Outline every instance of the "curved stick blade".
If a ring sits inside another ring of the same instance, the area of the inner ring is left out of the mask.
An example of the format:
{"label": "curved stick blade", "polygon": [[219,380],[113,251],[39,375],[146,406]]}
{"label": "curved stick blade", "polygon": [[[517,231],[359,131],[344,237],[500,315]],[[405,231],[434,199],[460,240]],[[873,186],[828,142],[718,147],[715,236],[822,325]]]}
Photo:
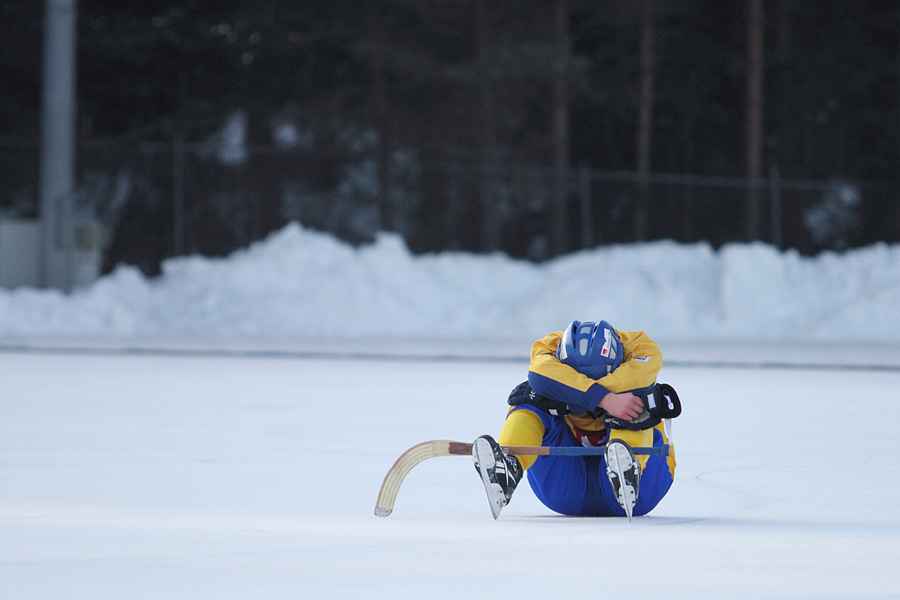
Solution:
{"label": "curved stick blade", "polygon": [[385,517],[391,514],[400,486],[410,471],[418,464],[428,459],[438,456],[463,455],[471,454],[472,443],[455,442],[447,440],[433,440],[418,444],[408,449],[397,459],[384,478],[376,503],[375,516]]}

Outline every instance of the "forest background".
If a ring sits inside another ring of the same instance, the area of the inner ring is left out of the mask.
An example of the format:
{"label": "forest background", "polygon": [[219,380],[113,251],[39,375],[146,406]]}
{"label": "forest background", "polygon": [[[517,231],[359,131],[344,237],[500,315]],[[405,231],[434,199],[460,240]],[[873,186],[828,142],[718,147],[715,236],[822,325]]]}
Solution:
{"label": "forest background", "polygon": [[[728,0],[341,0],[144,1],[79,0],[77,37],[78,209],[104,223],[104,272],[127,262],[154,276],[165,258],[185,254],[224,255],[296,220],[356,244],[370,242],[378,231],[398,231],[414,253],[450,250],[497,252],[539,261],[591,246],[662,239],[713,244],[758,240],[807,254],[900,240],[900,6],[896,1]],[[31,218],[38,212],[43,6],[34,0],[0,1],[0,217]]]}

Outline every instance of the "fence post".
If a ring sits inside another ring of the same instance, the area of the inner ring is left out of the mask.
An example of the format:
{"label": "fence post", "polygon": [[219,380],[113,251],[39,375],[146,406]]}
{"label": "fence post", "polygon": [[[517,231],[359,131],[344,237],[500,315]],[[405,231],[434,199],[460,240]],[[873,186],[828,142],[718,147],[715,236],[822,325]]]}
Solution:
{"label": "fence post", "polygon": [[185,254],[185,209],[184,180],[185,144],[183,136],[179,133],[174,139],[172,147],[173,155],[173,235],[173,248],[175,257]]}
{"label": "fence post", "polygon": [[586,166],[582,164],[579,168],[578,172],[579,188],[579,194],[581,213],[581,224],[582,244],[583,248],[587,249],[593,247],[594,243],[593,236],[593,222],[590,173]]}
{"label": "fence post", "polygon": [[770,210],[771,244],[780,250],[782,246],[781,215],[781,206],[780,191],[781,187],[778,166],[772,165],[770,169]]}

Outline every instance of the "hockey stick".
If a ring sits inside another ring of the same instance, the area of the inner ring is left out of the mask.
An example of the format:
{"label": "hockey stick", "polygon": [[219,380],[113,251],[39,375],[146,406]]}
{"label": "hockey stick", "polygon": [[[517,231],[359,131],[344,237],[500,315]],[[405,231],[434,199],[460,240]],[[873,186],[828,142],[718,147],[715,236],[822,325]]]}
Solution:
{"label": "hockey stick", "polygon": [[[400,486],[410,471],[418,464],[430,458],[442,456],[471,456],[473,444],[446,440],[434,440],[417,444],[405,451],[395,462],[386,475],[380,489],[375,509],[375,516],[385,517],[391,514]],[[503,446],[508,454],[520,456],[524,455],[551,456],[579,456],[602,455],[605,447],[559,447],[537,446]],[[638,447],[632,448],[635,455],[669,455],[669,445],[653,447]]]}

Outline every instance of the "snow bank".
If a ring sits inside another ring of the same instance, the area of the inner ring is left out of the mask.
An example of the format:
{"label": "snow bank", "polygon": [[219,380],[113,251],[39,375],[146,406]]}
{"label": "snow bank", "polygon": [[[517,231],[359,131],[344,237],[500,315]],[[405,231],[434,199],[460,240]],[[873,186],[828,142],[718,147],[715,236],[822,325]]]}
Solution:
{"label": "snow bank", "polygon": [[264,339],[313,338],[320,336],[438,338],[494,337],[532,339],[573,319],[605,318],[621,329],[646,329],[657,336],[687,339],[784,339],[900,342],[900,245],[881,244],[840,254],[825,253],[813,258],[759,244],[732,244],[715,251],[707,244],[680,244],[669,241],[605,247],[579,252],[539,265],[502,256],[453,253],[413,256],[398,235],[381,234],[373,244],[357,248],[293,223],[263,241],[223,259],[187,257],[166,261],[160,277],[148,280],[134,267],[122,266],[92,285],[65,295],[55,290],[0,289],[0,340],[20,340],[35,336],[196,336]]}

